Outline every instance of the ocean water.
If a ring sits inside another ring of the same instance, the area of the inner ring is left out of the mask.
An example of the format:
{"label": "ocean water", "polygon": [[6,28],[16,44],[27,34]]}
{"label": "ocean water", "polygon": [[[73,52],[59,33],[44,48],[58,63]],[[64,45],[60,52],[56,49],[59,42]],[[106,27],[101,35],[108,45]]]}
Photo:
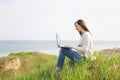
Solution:
{"label": "ocean water", "polygon": [[[8,40],[4,41],[0,41],[0,56],[5,56],[13,52],[26,52],[26,51],[28,52],[33,51],[37,51],[49,54],[58,55],[59,49],[56,44],[56,41],[35,41],[37,40],[31,41],[26,41],[20,40],[22,41],[16,40]],[[120,48],[120,41],[94,41],[94,49],[97,50],[112,48]],[[78,45],[79,41],[61,41],[61,44],[66,45],[64,44],[68,44],[74,46]]]}

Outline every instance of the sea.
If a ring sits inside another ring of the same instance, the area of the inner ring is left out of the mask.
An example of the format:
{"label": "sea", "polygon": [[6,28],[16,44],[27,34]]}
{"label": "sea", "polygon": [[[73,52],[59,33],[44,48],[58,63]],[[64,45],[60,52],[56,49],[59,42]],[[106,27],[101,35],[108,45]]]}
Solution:
{"label": "sea", "polygon": [[[57,41],[53,41],[43,40],[45,41],[41,40],[0,40],[0,57],[9,55],[11,53],[26,52],[35,52],[33,51],[37,52],[41,52],[47,54],[58,55],[59,53],[59,49],[61,49],[57,47],[56,42]],[[94,41],[94,50],[110,49],[113,48],[120,48],[120,41]],[[79,41],[61,41],[61,44],[64,45],[68,45],[75,46],[79,44]]]}

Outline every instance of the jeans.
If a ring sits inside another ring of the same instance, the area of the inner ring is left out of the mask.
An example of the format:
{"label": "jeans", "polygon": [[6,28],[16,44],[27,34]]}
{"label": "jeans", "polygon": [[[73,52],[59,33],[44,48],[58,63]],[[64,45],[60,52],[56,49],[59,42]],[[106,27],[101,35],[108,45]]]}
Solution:
{"label": "jeans", "polygon": [[62,68],[65,58],[65,56],[66,56],[72,60],[73,61],[80,61],[81,57],[82,57],[79,53],[74,51],[70,49],[65,48],[61,48],[59,54],[58,61],[56,66],[60,68]]}

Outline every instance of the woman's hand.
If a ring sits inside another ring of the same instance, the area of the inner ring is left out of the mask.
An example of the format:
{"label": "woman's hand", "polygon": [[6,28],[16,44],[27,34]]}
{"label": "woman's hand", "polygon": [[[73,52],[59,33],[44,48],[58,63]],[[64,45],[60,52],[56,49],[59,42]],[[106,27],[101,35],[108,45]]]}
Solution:
{"label": "woman's hand", "polygon": [[78,47],[82,47],[81,43],[80,45],[79,43]]}
{"label": "woman's hand", "polygon": [[68,45],[63,46],[66,48],[72,49],[72,47]]}

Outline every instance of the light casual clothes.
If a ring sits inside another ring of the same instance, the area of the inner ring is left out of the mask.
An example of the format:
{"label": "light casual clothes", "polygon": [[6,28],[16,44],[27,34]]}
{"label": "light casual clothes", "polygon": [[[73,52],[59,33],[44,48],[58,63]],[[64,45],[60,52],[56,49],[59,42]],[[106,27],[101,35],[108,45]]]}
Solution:
{"label": "light casual clothes", "polygon": [[79,54],[86,57],[87,58],[91,58],[93,60],[97,58],[94,56],[93,55],[93,40],[92,35],[88,32],[85,31],[81,37],[80,44],[79,43],[78,47],[72,47],[72,49],[76,50]]}
{"label": "light casual clothes", "polygon": [[80,45],[79,43],[78,47],[72,47],[72,49],[66,48],[61,48],[59,54],[58,61],[56,66],[60,68],[62,68],[64,61],[66,56],[72,60],[72,61],[77,62],[83,59],[88,58],[92,58],[90,59],[94,60],[97,58],[93,56],[93,40],[91,34],[88,32],[84,32],[81,38]]}

